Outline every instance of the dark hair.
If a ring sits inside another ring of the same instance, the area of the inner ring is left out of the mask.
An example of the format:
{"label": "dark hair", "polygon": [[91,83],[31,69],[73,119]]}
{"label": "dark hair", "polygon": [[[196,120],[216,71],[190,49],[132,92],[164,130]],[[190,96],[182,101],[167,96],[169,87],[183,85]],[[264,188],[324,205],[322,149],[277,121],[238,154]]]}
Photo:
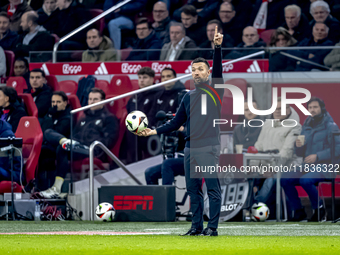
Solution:
{"label": "dark hair", "polygon": [[182,9],[181,13],[185,13],[187,15],[193,16],[193,17],[197,16],[197,12],[196,8],[192,5],[184,5],[182,8]]}
{"label": "dark hair", "polygon": [[269,45],[275,47],[278,40],[278,36],[281,35],[282,35],[287,42],[287,45],[290,46],[291,46],[297,43],[296,39],[288,32],[288,30],[283,27],[278,27],[271,36],[270,42]]}
{"label": "dark hair", "polygon": [[29,64],[26,58],[19,57],[15,59],[14,64],[16,61],[20,61],[24,62],[25,65],[28,70],[29,70]]}
{"label": "dark hair", "polygon": [[235,9],[233,4],[229,2],[224,2],[220,4],[219,9],[220,10],[222,5],[230,5],[232,9],[233,12]]}
{"label": "dark hair", "polygon": [[168,70],[168,71],[172,71],[172,72],[175,78],[176,77],[177,77],[176,71],[174,69],[167,67],[166,67],[162,69],[161,73],[162,75],[162,72]]}
{"label": "dark hair", "polygon": [[216,19],[212,19],[214,20],[210,20],[207,24],[207,26],[211,24],[216,24],[218,28],[218,30],[222,30],[223,32],[223,28],[222,25],[220,21]]}
{"label": "dark hair", "polygon": [[38,68],[36,68],[32,70],[31,69],[30,74],[33,72],[37,72],[41,73],[44,78],[46,77],[45,72],[42,70]]}
{"label": "dark hair", "polygon": [[9,97],[9,103],[11,104],[15,103],[18,99],[18,95],[16,90],[12,87],[2,86],[4,87],[0,87],[0,89],[4,94],[4,95]]}
{"label": "dark hair", "polygon": [[91,89],[90,93],[100,93],[101,94],[101,98],[103,101],[106,97],[106,96],[105,92],[101,89],[95,87]]}
{"label": "dark hair", "polygon": [[153,78],[155,77],[155,73],[154,70],[153,70],[149,67],[144,67],[140,69],[137,74],[140,75],[144,75],[144,74],[149,76]]}
{"label": "dark hair", "polygon": [[325,104],[323,100],[321,98],[315,97],[311,97],[311,98],[307,103],[307,109],[309,105],[309,104],[313,102],[318,102],[321,109],[322,113],[326,112]]}
{"label": "dark hair", "polygon": [[148,25],[148,29],[152,29],[152,23],[147,19],[149,18],[143,17],[139,19],[138,19],[135,26],[137,27],[138,25],[146,23]]}
{"label": "dark hair", "polygon": [[37,13],[33,11],[29,11],[27,15],[27,22],[33,21],[31,22],[35,25],[39,24],[38,23],[38,21],[39,17]]}
{"label": "dark hair", "polygon": [[64,102],[69,100],[68,99],[68,98],[65,92],[63,91],[54,91],[52,95],[52,96],[55,95],[62,97],[62,99]]}
{"label": "dark hair", "polygon": [[325,22],[318,21],[316,22],[315,23],[313,26],[313,29],[316,24],[322,24],[325,25],[328,30],[329,33],[329,28]]}
{"label": "dark hair", "polygon": [[87,33],[92,30],[96,30],[98,34],[99,37],[103,37],[103,36],[102,32],[95,28],[92,28],[87,31],[86,35],[87,37]]}
{"label": "dark hair", "polygon": [[195,63],[201,63],[202,62],[206,64],[209,70],[210,68],[210,66],[207,60],[201,57],[194,59],[191,64],[192,65]]}
{"label": "dark hair", "polygon": [[0,17],[5,17],[10,20],[10,18],[7,12],[3,11],[0,12]]}

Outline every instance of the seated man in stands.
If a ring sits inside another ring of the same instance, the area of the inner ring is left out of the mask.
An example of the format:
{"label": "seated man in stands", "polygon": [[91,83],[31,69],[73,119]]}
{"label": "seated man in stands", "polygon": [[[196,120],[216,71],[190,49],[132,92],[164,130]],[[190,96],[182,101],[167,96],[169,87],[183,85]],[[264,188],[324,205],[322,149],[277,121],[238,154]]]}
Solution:
{"label": "seated man in stands", "polygon": [[[141,18],[137,21],[136,28],[136,32],[138,39],[135,40],[133,46],[132,44],[133,51],[131,51],[127,59],[128,60],[158,60],[160,55],[160,50],[162,47],[162,42],[157,36],[151,24],[147,18]],[[152,52],[151,49],[156,49]]]}
{"label": "seated man in stands", "polygon": [[[325,23],[316,22],[313,27],[313,34],[311,38],[305,39],[298,44],[297,43],[298,48],[300,46],[306,47],[307,46],[333,46],[334,44],[328,37],[329,29]],[[331,49],[310,49],[306,50],[293,50],[289,51],[289,53],[296,56],[313,62],[320,65],[324,65],[324,59]],[[321,67],[300,61],[296,61],[296,71],[310,71],[313,69],[326,70]]]}
{"label": "seated man in stands", "polygon": [[56,154],[57,146],[48,140],[49,136],[49,132],[53,130],[66,137],[69,138],[70,134],[70,108],[68,104],[68,98],[64,91],[54,91],[52,97],[51,102],[51,106],[48,112],[43,119],[41,123],[41,128],[44,135],[43,138],[43,142],[39,159],[39,167],[36,179],[36,185],[39,190],[45,190],[51,186],[49,183],[50,179],[48,176],[55,171],[55,166]]}
{"label": "seated man in stands", "polygon": [[[69,168],[69,159],[71,146],[72,146],[73,160],[76,161],[81,160],[88,157],[88,146],[90,146],[93,141],[101,141],[107,148],[111,149],[115,144],[118,138],[119,130],[119,124],[118,120],[115,116],[108,112],[104,105],[98,105],[84,111],[84,115],[75,126],[72,133],[72,140],[57,132],[50,129],[45,131],[46,138],[52,145],[57,146],[56,153],[56,160],[57,158],[55,181],[52,187],[44,191],[40,192],[40,195],[45,198],[49,198],[58,197],[61,192],[62,185]],[[89,94],[88,104],[91,105],[99,102],[105,100],[106,95],[101,89],[93,88]],[[100,148],[94,152],[94,157],[103,160],[107,159],[104,153]]]}
{"label": "seated man in stands", "polygon": [[186,35],[185,29],[182,23],[171,22],[170,27],[170,42],[163,45],[161,52],[160,59],[162,61],[188,60],[193,60],[197,56],[197,52],[193,49],[197,47],[196,46],[195,42]]}
{"label": "seated man in stands", "polygon": [[10,30],[10,17],[7,13],[7,12],[2,11],[1,13],[0,11],[0,47],[1,47],[5,50],[13,50],[14,46],[15,48],[15,43],[18,37],[17,33]]}
{"label": "seated man in stands", "polygon": [[17,129],[20,120],[23,116],[27,116],[27,114],[25,110],[20,103],[19,100],[17,93],[15,89],[11,87],[3,86],[4,87],[0,87],[0,108],[1,106],[0,115],[0,119],[5,121],[9,123],[11,125],[13,133],[15,133]]}
{"label": "seated man in stands", "polygon": [[33,10],[27,2],[29,1],[25,0],[10,0],[8,5],[6,5],[0,10],[7,12],[7,13],[10,17],[10,30],[14,32],[18,32],[20,29],[21,18],[24,13]]}
{"label": "seated man in stands", "polygon": [[14,76],[18,77],[20,76],[24,78],[26,82],[27,86],[27,89],[23,92],[25,93],[29,93],[31,92],[31,88],[29,80],[30,74],[29,68],[29,64],[26,58],[16,58],[14,64]]}
{"label": "seated man in stands", "polygon": [[257,31],[258,30],[251,26],[247,26],[249,27],[244,28],[243,32],[242,39],[243,42],[238,45],[237,46],[238,49],[232,52],[225,57],[228,59],[234,59],[242,57],[259,51],[259,49],[253,49],[251,48],[265,47],[266,45],[263,41],[259,39],[259,36]]}
{"label": "seated man in stands", "polygon": [[[24,33],[20,35],[16,43],[14,51],[16,57],[30,57],[30,61],[35,62],[43,62],[47,61],[51,59],[51,53],[43,53],[43,51],[52,51],[54,46],[55,40],[46,29],[38,24],[38,17],[37,13],[33,11],[30,11],[23,14],[21,18],[21,26]],[[33,53],[30,55],[30,51],[37,51],[37,53]]]}
{"label": "seated man in stands", "polygon": [[153,18],[154,22],[152,25],[158,37],[162,42],[162,44],[169,43],[170,41],[170,33],[169,35],[170,22],[171,20],[169,15],[169,11],[166,4],[161,1],[159,1],[154,4],[153,9]]}
{"label": "seated man in stands", "polygon": [[[236,147],[236,145],[240,145],[242,144],[244,149],[247,150],[249,146],[254,146],[256,142],[261,131],[261,127],[256,127],[256,124],[252,124],[251,128],[248,124],[249,121],[255,119],[261,119],[257,115],[253,113],[249,110],[248,103],[246,100],[244,103],[244,109],[245,125],[240,124],[235,127],[233,133],[233,139],[234,151]],[[257,104],[255,100],[253,102],[253,106],[256,110],[257,108]]]}
{"label": "seated man in stands", "polygon": [[[281,103],[281,98],[278,98],[277,107],[270,119],[266,120],[263,126],[257,141],[255,144],[255,148],[259,151],[265,152],[266,151],[273,151],[277,150],[280,156],[279,161],[269,160],[262,160],[257,165],[285,166],[298,165],[301,163],[300,159],[294,154],[294,143],[296,136],[300,134],[301,130],[300,120],[298,115],[294,109],[287,104],[286,107],[286,114],[282,116],[281,108],[283,107]],[[255,202],[260,202],[267,203],[275,190],[276,179],[273,172],[267,172],[262,176],[266,178],[262,186],[255,196]],[[285,119],[284,126],[281,124]]]}
{"label": "seated man in stands", "polygon": [[57,5],[56,4],[57,0],[44,0],[41,8],[37,10],[37,13],[39,17],[38,22],[41,25],[49,31],[52,30],[55,24],[52,24],[56,22],[55,15],[52,15],[55,10],[57,9]]}
{"label": "seated man in stands", "polygon": [[[318,191],[314,186],[320,182],[334,178],[337,174],[334,170],[334,162],[331,161],[331,155],[332,135],[333,131],[339,131],[338,127],[326,109],[324,101],[321,98],[313,97],[307,103],[307,108],[311,115],[304,122],[301,133],[304,137],[304,141],[300,137],[295,142],[295,150],[297,155],[303,158],[303,163],[301,167],[302,171],[286,173],[281,176],[281,184],[289,201],[290,207],[293,211],[291,221],[299,221],[304,220],[307,216],[299,198],[297,191],[294,187],[300,185],[308,194],[314,213],[310,221],[318,221],[318,207],[320,207],[320,221],[325,215],[325,210],[322,205],[322,199],[318,206]],[[337,164],[339,163],[340,151],[340,140],[339,136],[335,136],[335,159]],[[313,171],[313,169],[320,169],[320,171]],[[304,171],[307,169],[311,171]]]}
{"label": "seated man in stands", "polygon": [[39,120],[40,120],[45,117],[50,107],[51,103],[51,101],[52,91],[48,85],[46,85],[46,80],[44,71],[40,69],[33,69],[30,73],[30,84],[32,88],[31,93],[38,110],[38,116]]}
{"label": "seated man in stands", "polygon": [[4,51],[0,45],[0,77],[3,76],[7,75],[6,74],[7,67],[6,64],[6,57]]}
{"label": "seated man in stands", "polygon": [[87,50],[83,52],[82,57],[82,61],[85,62],[98,62],[113,61],[117,61],[117,53],[112,44],[111,40],[107,37],[106,36],[101,34],[97,29],[93,28],[94,29],[91,29],[87,32],[86,41],[88,48]]}

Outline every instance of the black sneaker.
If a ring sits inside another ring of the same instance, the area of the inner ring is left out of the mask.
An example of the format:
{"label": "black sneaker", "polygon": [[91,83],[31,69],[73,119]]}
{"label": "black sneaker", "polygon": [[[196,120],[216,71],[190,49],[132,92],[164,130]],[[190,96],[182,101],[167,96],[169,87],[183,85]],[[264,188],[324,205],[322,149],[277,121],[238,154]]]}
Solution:
{"label": "black sneaker", "polygon": [[205,228],[200,235],[203,236],[218,236],[218,233],[216,229],[215,231],[210,228]]}
{"label": "black sneaker", "polygon": [[[319,218],[321,222],[324,221],[326,214],[326,212],[323,206],[320,206],[319,210],[320,212],[320,218]],[[308,222],[318,222],[318,209],[315,209],[315,211],[311,218],[311,219],[308,220]]]}
{"label": "black sneaker", "polygon": [[306,219],[307,218],[307,214],[305,213],[305,209],[303,208],[299,208],[301,209],[298,209],[294,211],[293,212],[292,218],[289,220],[292,221],[298,222]]}
{"label": "black sneaker", "polygon": [[194,228],[190,228],[192,229],[188,229],[190,230],[184,234],[180,234],[180,236],[196,236],[201,234],[202,232],[202,230]]}

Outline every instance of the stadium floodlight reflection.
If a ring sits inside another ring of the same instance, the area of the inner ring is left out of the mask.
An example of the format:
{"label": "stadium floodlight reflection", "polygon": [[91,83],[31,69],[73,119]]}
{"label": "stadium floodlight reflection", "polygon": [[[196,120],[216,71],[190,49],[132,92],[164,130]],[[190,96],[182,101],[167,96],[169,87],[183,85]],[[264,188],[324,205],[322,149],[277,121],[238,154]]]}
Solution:
{"label": "stadium floodlight reflection", "polygon": [[[71,111],[71,141],[72,139],[72,130],[73,114],[89,109],[95,106],[103,105],[126,97],[134,95],[163,86],[166,84],[183,79],[184,78],[192,77],[191,73],[173,79],[140,89],[123,94],[115,97],[98,102],[97,103],[82,107]],[[93,156],[94,146],[98,145],[98,141],[94,141],[89,148],[93,148],[90,150],[89,175],[89,209],[90,221],[94,221],[94,167]],[[228,65],[234,63],[261,55],[265,54],[265,51],[260,51],[237,59],[236,59],[223,63],[222,66]],[[114,160],[117,165],[121,165],[124,164],[118,160],[117,158],[110,155],[110,157]],[[72,150],[71,152],[71,162],[72,160]],[[121,169],[126,170],[125,165],[125,166]],[[101,144],[100,147],[105,146]]]}

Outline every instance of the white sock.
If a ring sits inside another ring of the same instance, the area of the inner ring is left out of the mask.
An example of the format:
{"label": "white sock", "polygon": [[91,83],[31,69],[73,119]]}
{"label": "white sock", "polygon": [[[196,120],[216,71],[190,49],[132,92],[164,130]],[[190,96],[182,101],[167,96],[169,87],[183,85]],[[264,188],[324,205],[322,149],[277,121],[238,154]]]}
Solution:
{"label": "white sock", "polygon": [[54,185],[52,186],[56,187],[57,191],[61,192],[59,191],[61,191],[62,184],[63,186],[64,179],[58,176],[56,176]]}

